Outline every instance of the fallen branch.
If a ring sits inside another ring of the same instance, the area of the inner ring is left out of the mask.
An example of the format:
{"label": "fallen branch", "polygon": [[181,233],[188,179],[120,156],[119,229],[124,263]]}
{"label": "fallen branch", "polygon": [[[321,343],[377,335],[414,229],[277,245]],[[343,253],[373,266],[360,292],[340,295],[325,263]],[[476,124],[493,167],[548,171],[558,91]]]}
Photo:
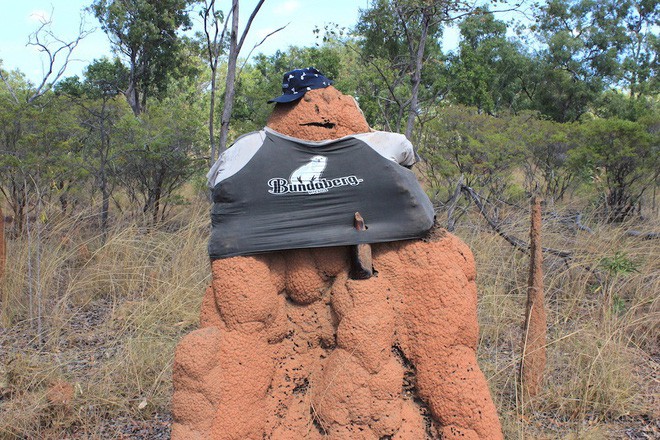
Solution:
{"label": "fallen branch", "polygon": [[643,233],[643,232],[635,230],[628,230],[625,234],[626,236],[637,237],[641,238],[644,240],[659,239],[660,237],[660,233],[656,232]]}
{"label": "fallen branch", "polygon": [[578,212],[567,215],[563,215],[556,212],[552,212],[545,214],[550,218],[560,223],[566,227],[572,230],[577,230],[586,232],[590,234],[594,234],[594,232],[591,228],[586,225],[582,223],[582,213]]}
{"label": "fallen branch", "polygon": [[582,217],[582,213],[577,213],[575,219],[575,223],[578,228],[579,229],[583,231],[590,233],[588,234],[592,234],[594,233],[592,229],[585,225],[581,222]]}
{"label": "fallen branch", "polygon": [[[510,235],[503,231],[500,224],[489,217],[481,200],[481,196],[469,186],[462,185],[461,190],[471,198],[479,209],[480,212],[489,225],[503,238],[513,246],[523,252],[528,254],[530,247],[528,243],[514,236]],[[551,248],[543,247],[542,251],[562,258],[567,262],[573,259],[573,255],[571,252],[559,250]]]}

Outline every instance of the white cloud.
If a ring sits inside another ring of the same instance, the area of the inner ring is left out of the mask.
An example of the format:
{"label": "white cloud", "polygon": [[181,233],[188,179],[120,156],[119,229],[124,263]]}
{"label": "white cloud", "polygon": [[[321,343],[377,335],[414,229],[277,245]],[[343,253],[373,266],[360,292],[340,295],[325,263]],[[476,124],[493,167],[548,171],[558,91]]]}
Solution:
{"label": "white cloud", "polygon": [[279,6],[275,6],[275,14],[279,16],[288,16],[292,14],[301,8],[301,3],[297,0],[288,0],[284,2]]}
{"label": "white cloud", "polygon": [[262,39],[271,32],[272,32],[277,28],[273,28],[267,27],[269,28],[265,28],[255,29],[254,33],[257,39],[261,40]]}

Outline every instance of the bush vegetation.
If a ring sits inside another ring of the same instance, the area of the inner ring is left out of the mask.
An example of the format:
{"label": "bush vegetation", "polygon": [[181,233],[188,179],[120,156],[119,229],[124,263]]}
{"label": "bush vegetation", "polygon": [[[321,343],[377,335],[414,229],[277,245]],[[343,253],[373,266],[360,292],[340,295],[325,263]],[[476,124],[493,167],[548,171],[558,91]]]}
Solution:
{"label": "bush vegetation", "polygon": [[[204,197],[192,195],[188,205],[176,208],[170,219],[152,228],[148,220],[119,222],[110,229],[104,243],[92,215],[54,218],[44,226],[40,245],[25,238],[8,240],[8,272],[2,281],[0,377],[0,438],[136,438],[149,438],[167,429],[171,390],[171,364],[177,340],[197,326],[201,298],[210,275],[205,246],[208,234],[207,203]],[[546,255],[545,278],[548,315],[548,364],[541,394],[528,402],[518,401],[516,390],[522,326],[524,315],[528,258],[492,232],[476,211],[459,221],[456,231],[471,247],[477,260],[481,335],[479,345],[480,364],[491,385],[508,438],[622,438],[627,431],[652,436],[658,392],[656,381],[660,303],[658,296],[660,250],[656,241],[625,235],[630,225],[614,225],[587,218],[592,235],[545,213],[543,235],[544,245],[575,252],[572,261]],[[524,237],[528,228],[524,212],[510,206],[501,213],[509,234]],[[68,384],[72,390],[58,401],[51,396],[60,384]],[[38,246],[40,262],[35,261]]]}
{"label": "bush vegetation", "polygon": [[[464,2],[372,0],[354,29],[317,28],[318,46],[290,47],[271,55],[257,54],[238,71],[229,138],[263,127],[271,108],[264,103],[279,92],[281,75],[289,69],[313,65],[335,80],[336,88],[356,97],[373,128],[407,133],[423,159],[415,169],[436,206],[439,220],[473,248],[479,275],[480,361],[500,410],[507,438],[652,438],[658,435],[659,269],[657,186],[660,175],[660,114],[657,79],[659,6],[654,2],[553,0],[533,6],[527,22],[512,25],[484,7],[468,8]],[[209,140],[210,85],[228,77],[228,46],[219,41],[220,64],[213,82],[205,57],[209,42],[203,36],[162,38],[190,25],[189,15],[212,1],[170,0],[158,3],[94,0],[92,10],[120,53],[132,56],[92,61],[81,77],[46,77],[41,85],[32,84],[22,73],[0,64],[0,205],[6,216],[7,264],[0,288],[0,438],[153,438],[168,432],[172,353],[180,337],[196,327],[202,294],[210,278],[206,247],[209,223],[204,177],[221,120]],[[515,392],[526,288],[527,256],[508,243],[523,244],[528,230],[528,201],[533,194],[544,197],[543,244],[549,248],[544,260],[548,323],[548,367],[541,395],[522,402]],[[460,43],[454,51],[442,52],[443,25],[459,27]],[[221,109],[231,90],[218,90]]]}

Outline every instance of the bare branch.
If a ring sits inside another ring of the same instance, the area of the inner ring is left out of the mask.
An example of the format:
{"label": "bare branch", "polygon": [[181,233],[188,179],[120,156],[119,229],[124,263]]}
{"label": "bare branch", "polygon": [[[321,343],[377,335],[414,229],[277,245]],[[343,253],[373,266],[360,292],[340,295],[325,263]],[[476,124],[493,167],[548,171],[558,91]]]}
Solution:
{"label": "bare branch", "polygon": [[[463,185],[461,189],[464,192],[473,200],[484,218],[494,231],[517,249],[525,253],[529,253],[529,245],[524,241],[514,236],[509,235],[503,231],[500,224],[496,221],[489,217],[478,193],[468,186]],[[543,247],[543,251],[559,257],[567,261],[573,260],[573,255],[571,252]]]}
{"label": "bare branch", "polygon": [[[27,100],[29,104],[44,94],[51,88],[54,83],[62,77],[66,70],[72,54],[82,39],[89,35],[93,31],[85,29],[85,23],[81,15],[78,34],[73,40],[67,42],[57,37],[51,29],[52,19],[43,20],[37,30],[30,35],[27,45],[36,47],[39,52],[46,54],[47,60],[47,71],[42,76],[41,81],[33,93]],[[63,56],[64,60],[56,72],[55,69],[58,59]]]}
{"label": "bare branch", "polygon": [[13,99],[16,104],[19,104],[19,100],[13,88],[9,82],[7,77],[5,75],[2,70],[1,65],[0,66],[0,77],[11,95]]}
{"label": "bare branch", "polygon": [[266,0],[259,0],[258,4],[254,8],[248,20],[241,36],[240,40],[237,45],[237,52],[236,50],[237,55],[240,53],[246,37],[248,33],[254,19],[265,1]]}
{"label": "bare branch", "polygon": [[290,22],[285,25],[269,33],[258,43],[254,45],[248,54],[245,58],[245,59],[239,70],[238,76],[240,77],[240,75],[242,71],[249,59],[251,55],[255,49],[263,44],[268,38],[276,33],[281,31],[287,27],[291,22]]}

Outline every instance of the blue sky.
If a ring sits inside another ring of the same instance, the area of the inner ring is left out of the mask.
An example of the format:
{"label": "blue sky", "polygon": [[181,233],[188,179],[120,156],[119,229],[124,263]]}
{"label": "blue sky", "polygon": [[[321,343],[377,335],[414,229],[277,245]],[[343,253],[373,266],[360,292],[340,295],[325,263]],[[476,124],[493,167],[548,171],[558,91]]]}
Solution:
{"label": "blue sky", "polygon": [[[86,65],[96,58],[111,54],[111,48],[107,38],[92,15],[83,11],[93,0],[0,0],[2,15],[0,19],[0,57],[4,69],[12,70],[18,69],[34,82],[42,76],[44,59],[34,48],[26,46],[30,34],[38,28],[41,20],[51,18],[54,33],[63,40],[69,40],[75,37],[82,17],[88,29],[97,28],[94,32],[81,41],[74,54],[66,75],[80,74]],[[314,44],[316,40],[312,31],[316,25],[321,28],[327,23],[337,23],[342,26],[352,26],[357,22],[358,8],[368,6],[368,0],[334,0],[329,2],[323,1],[285,0],[266,0],[254,23],[241,55],[246,55],[252,47],[270,32],[290,22],[286,29],[272,36],[254,51],[270,54],[279,49],[285,49],[292,45],[306,46]],[[255,0],[241,0],[241,23],[245,23],[256,2]],[[226,10],[230,0],[222,0],[217,3]]]}
{"label": "blue sky", "polygon": [[[92,60],[112,53],[110,44],[95,18],[84,10],[93,0],[0,0],[2,14],[0,20],[0,57],[4,69],[11,70],[18,69],[34,82],[40,79],[43,71],[45,58],[32,47],[26,47],[29,37],[38,27],[43,19],[51,19],[54,34],[63,40],[70,40],[76,36],[82,19],[87,29],[97,29],[83,40],[75,51],[65,76],[80,75],[83,70]],[[312,31],[317,26],[322,29],[325,24],[336,23],[341,26],[352,27],[357,21],[359,8],[366,8],[370,0],[333,0],[329,1],[289,0],[266,0],[253,25],[241,55],[245,56],[255,44],[262,40],[265,35],[280,27],[290,23],[286,29],[272,36],[254,52],[271,54],[278,49],[285,49],[292,45],[305,46],[313,45],[317,41]],[[245,23],[257,0],[241,0],[241,23]],[[446,47],[456,41],[455,32],[447,32],[445,36]],[[219,5],[226,10],[230,0],[219,0]]]}

